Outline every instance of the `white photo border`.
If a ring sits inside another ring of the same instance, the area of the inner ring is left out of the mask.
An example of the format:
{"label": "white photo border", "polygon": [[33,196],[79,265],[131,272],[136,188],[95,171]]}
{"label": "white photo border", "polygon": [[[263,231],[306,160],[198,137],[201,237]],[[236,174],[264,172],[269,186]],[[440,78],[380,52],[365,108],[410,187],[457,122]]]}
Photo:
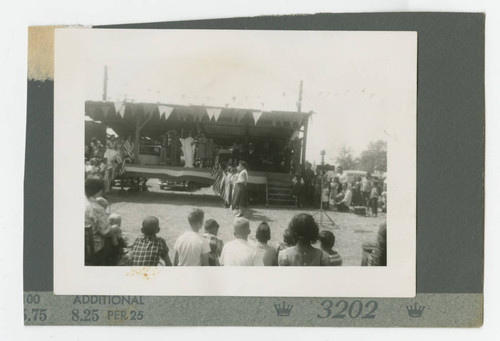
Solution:
{"label": "white photo border", "polygon": [[[350,34],[354,40],[364,35],[394,41],[394,48],[389,54],[395,57],[394,72],[399,72],[403,83],[394,85],[395,95],[390,99],[390,109],[387,114],[388,168],[388,200],[390,207],[387,216],[388,265],[384,267],[149,267],[142,268],[126,267],[90,267],[84,265],[84,245],[83,222],[84,192],[83,143],[84,139],[85,63],[93,51],[85,51],[86,42],[102,34],[118,37],[146,37],[152,40],[167,37],[172,34],[215,34],[226,31],[180,30],[106,30],[86,28],[57,28],[55,35],[54,138],[54,294],[59,295],[154,295],[177,296],[239,296],[318,297],[414,297],[416,292],[416,152],[417,64],[417,32],[372,32],[321,31],[321,34]],[[291,35],[304,31],[280,31],[276,34]],[[317,35],[319,31],[309,31],[305,34]],[[233,30],[233,34],[250,31]]]}

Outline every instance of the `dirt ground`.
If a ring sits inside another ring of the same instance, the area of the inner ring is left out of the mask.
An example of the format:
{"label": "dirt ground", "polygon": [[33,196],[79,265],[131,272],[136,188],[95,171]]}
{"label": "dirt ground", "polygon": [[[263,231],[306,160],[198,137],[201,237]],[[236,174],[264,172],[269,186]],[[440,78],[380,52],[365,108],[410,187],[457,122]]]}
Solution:
{"label": "dirt ground", "polygon": [[[213,218],[220,224],[219,237],[226,243],[233,239],[232,221],[234,220],[234,214],[228,209],[224,207],[222,199],[213,194],[211,187],[191,192],[177,192],[160,190],[157,179],[148,181],[149,191],[136,193],[121,192],[115,188],[108,197],[111,207],[111,212],[120,214],[122,218],[122,229],[130,245],[140,233],[142,220],[147,216],[157,216],[160,222],[160,230],[159,235],[165,239],[170,250],[169,256],[173,261],[173,249],[176,239],[189,228],[187,217],[188,213],[192,207],[198,207],[204,210],[206,219]],[[326,225],[328,219],[324,218],[325,226],[319,229],[330,229],[336,237],[335,249],[339,252],[343,260],[343,266],[360,266],[362,254],[361,245],[367,241],[374,241],[380,224],[385,221],[386,217],[384,213],[379,213],[378,217],[364,217],[353,214],[328,211],[329,215],[341,229],[332,229],[330,225]],[[251,207],[251,216],[247,217],[251,223],[251,238],[255,238],[255,230],[260,222],[266,221],[271,228],[271,239],[268,244],[274,246],[282,239],[282,235],[293,215],[304,212],[312,214],[317,210],[307,209],[288,209],[257,207]]]}

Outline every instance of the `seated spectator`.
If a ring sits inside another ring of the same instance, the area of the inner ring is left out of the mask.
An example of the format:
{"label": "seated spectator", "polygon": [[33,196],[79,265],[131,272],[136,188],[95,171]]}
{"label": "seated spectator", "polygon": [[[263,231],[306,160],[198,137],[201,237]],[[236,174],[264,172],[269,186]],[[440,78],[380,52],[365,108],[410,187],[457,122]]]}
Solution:
{"label": "seated spectator", "polygon": [[335,206],[339,212],[349,212],[350,206],[351,206],[352,196],[351,186],[348,182],[344,182],[343,185],[343,191],[342,198],[338,197],[337,197],[335,202]]}
{"label": "seated spectator", "polygon": [[142,235],[138,237],[132,245],[131,258],[133,266],[158,266],[161,258],[167,267],[172,265],[168,254],[169,250],[164,239],[155,235],[160,231],[160,230],[158,217],[150,216],[143,220],[141,229]]}
{"label": "seated spectator", "polygon": [[209,266],[220,266],[219,260],[223,249],[224,244],[222,240],[217,237],[218,232],[219,228],[219,224],[213,219],[208,219],[204,225],[205,234],[202,236],[207,239],[209,243],[210,247],[209,260]]}
{"label": "seated spectator", "polygon": [[291,237],[296,244],[296,245],[280,251],[278,258],[278,266],[325,266],[329,265],[329,259],[328,254],[323,251],[312,246],[312,245],[318,241],[319,235],[319,229],[314,219],[311,215],[303,213],[294,216],[290,222],[288,227]]}
{"label": "seated spectator", "polygon": [[335,243],[335,235],[330,231],[324,230],[320,232],[319,237],[320,245],[321,249],[329,255],[329,266],[338,266],[342,265],[342,261],[341,257],[337,251],[333,250],[333,247]]}
{"label": "seated spectator", "polygon": [[387,264],[386,240],[387,239],[386,232],[387,223],[385,222],[380,225],[377,236],[377,240],[374,249],[368,257],[368,266],[386,266]]}
{"label": "seated spectator", "polygon": [[188,216],[188,221],[190,226],[190,230],[181,235],[177,240],[174,247],[175,251],[174,265],[179,266],[209,266],[209,254],[211,251],[208,240],[202,236],[199,232],[204,222],[204,212],[198,208],[193,208]]}
{"label": "seated spectator", "polygon": [[245,218],[239,217],[234,220],[233,226],[235,239],[224,246],[220,259],[220,264],[223,266],[263,266],[263,261],[256,249],[248,241],[248,237],[250,233],[250,228],[249,221]]}
{"label": "seated spectator", "polygon": [[85,194],[86,198],[85,209],[85,227],[91,229],[91,245],[85,245],[86,249],[91,250],[88,255],[88,259],[86,259],[86,264],[97,266],[104,266],[109,253],[109,247],[105,247],[109,240],[110,228],[108,219],[108,215],[105,210],[95,199],[101,196],[104,186],[102,179],[90,177],[85,180]]}
{"label": "seated spectator", "polygon": [[88,177],[102,178],[101,170],[100,167],[100,163],[98,159],[94,158],[93,158],[91,159],[90,160],[90,166],[88,170]]}
{"label": "seated spectator", "polygon": [[267,244],[271,237],[271,233],[269,225],[266,222],[262,222],[257,228],[256,232],[257,248],[258,252],[262,258],[264,266],[277,266],[277,253],[275,249]]}
{"label": "seated spectator", "polygon": [[279,254],[279,252],[290,247],[294,245],[294,243],[290,233],[289,229],[286,229],[283,234],[283,241],[279,243],[276,249],[276,253]]}

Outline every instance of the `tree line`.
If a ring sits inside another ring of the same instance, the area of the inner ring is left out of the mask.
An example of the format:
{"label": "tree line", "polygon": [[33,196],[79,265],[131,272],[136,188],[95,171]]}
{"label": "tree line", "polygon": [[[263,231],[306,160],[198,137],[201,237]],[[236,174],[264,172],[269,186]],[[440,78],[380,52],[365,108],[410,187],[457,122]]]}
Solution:
{"label": "tree line", "polygon": [[358,156],[354,155],[350,147],[342,146],[336,159],[338,166],[341,166],[345,169],[363,170],[371,173],[376,172],[387,172],[387,142],[383,140],[379,140],[374,142],[370,142],[366,150],[362,151]]}

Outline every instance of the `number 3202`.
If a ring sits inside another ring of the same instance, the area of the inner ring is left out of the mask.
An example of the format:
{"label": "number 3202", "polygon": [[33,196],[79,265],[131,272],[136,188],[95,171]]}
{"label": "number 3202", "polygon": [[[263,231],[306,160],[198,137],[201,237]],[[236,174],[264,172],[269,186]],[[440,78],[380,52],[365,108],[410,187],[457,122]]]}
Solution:
{"label": "number 3202", "polygon": [[[372,300],[367,302],[364,306],[362,302],[358,300],[353,301],[350,305],[346,300],[340,300],[335,304],[330,300],[326,300],[321,303],[324,310],[324,314],[317,314],[317,318],[346,318],[346,313],[350,318],[355,319],[361,316],[362,319],[371,319],[375,318],[375,312],[378,308],[378,303]],[[366,309],[364,315],[363,312],[364,308]]]}

